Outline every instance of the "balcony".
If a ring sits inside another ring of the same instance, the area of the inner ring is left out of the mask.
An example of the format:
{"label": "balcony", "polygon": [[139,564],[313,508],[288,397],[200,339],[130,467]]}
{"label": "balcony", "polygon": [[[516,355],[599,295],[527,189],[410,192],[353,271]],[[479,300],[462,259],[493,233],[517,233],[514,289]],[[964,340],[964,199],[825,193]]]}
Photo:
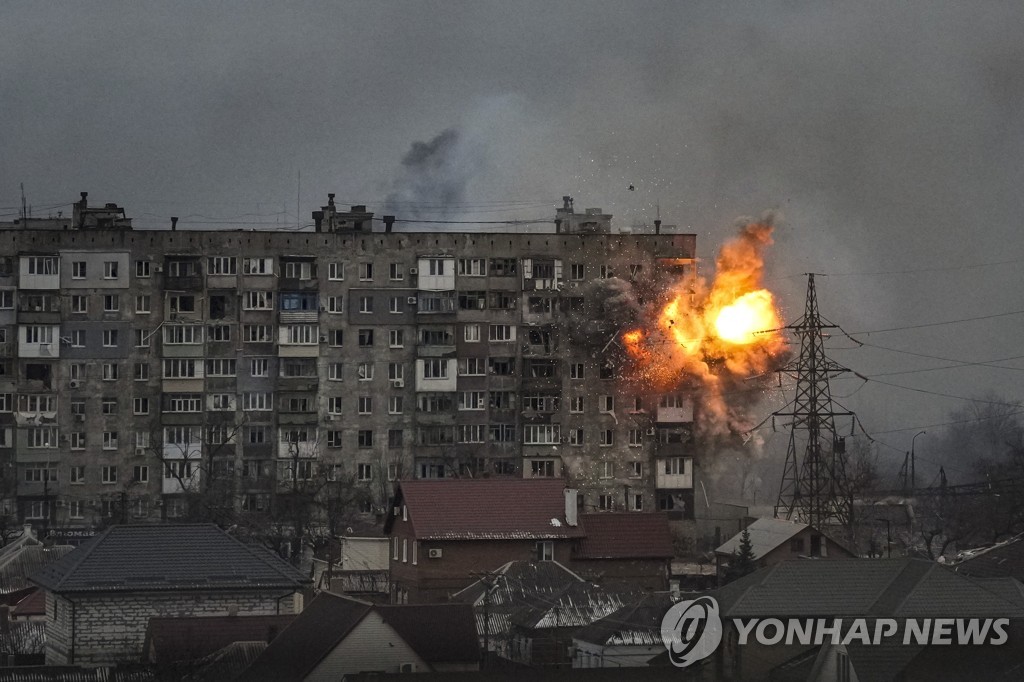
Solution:
{"label": "balcony", "polygon": [[281,324],[294,323],[314,323],[318,322],[319,316],[319,312],[315,310],[282,310],[279,314],[279,320]]}
{"label": "balcony", "polygon": [[167,275],[164,279],[164,291],[176,291],[197,292],[203,290],[203,276],[198,273],[193,275],[181,275],[177,276]]}
{"label": "balcony", "polygon": [[660,489],[693,489],[693,474],[692,459],[679,457],[677,458],[656,458],[656,467],[655,488]]}

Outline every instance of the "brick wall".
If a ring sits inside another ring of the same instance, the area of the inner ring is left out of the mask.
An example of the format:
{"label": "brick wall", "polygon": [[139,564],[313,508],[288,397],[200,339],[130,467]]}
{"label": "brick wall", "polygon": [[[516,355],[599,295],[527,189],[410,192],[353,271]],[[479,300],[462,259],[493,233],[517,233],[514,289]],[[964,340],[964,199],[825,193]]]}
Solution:
{"label": "brick wall", "polygon": [[233,592],[143,593],[87,596],[77,596],[72,600],[47,591],[46,664],[97,666],[140,660],[149,618],[157,616],[224,616],[237,609],[237,615],[267,615],[297,613],[302,609],[302,594],[289,594],[280,599],[282,592]]}

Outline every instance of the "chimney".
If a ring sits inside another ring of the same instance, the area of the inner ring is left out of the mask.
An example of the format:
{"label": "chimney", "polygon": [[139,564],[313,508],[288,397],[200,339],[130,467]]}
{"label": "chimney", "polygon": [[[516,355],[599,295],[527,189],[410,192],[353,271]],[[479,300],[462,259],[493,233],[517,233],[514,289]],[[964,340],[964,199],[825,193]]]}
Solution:
{"label": "chimney", "polygon": [[88,195],[88,192],[80,192],[81,199],[80,204],[82,208],[86,208],[88,205],[87,199]]}
{"label": "chimney", "polygon": [[324,211],[312,211],[312,219],[314,220],[315,228],[315,232],[321,232],[324,215]]}
{"label": "chimney", "polygon": [[561,198],[563,198],[563,210],[568,212],[572,212],[573,208],[573,199],[571,196],[565,195]]}
{"label": "chimney", "polygon": [[393,225],[395,221],[395,215],[385,215],[381,217],[385,227],[385,232],[390,233],[393,229]]}
{"label": "chimney", "polygon": [[561,233],[561,227],[562,221],[559,217],[555,219],[556,234]]}
{"label": "chimney", "polygon": [[329,193],[328,196],[329,200],[328,202],[328,206],[333,207],[335,206],[334,200],[335,198],[335,193]]}
{"label": "chimney", "polygon": [[660,234],[660,231],[662,222],[659,218],[654,221],[655,230],[655,234]]}
{"label": "chimney", "polygon": [[578,523],[578,504],[577,499],[578,493],[577,489],[568,488],[564,489],[565,505],[565,518],[567,526],[576,527]]}
{"label": "chimney", "polygon": [[28,537],[35,538],[35,535],[33,531],[33,527],[31,523],[25,523],[23,526],[23,536]]}
{"label": "chimney", "polygon": [[171,219],[171,231],[176,231],[177,221],[178,223],[178,217],[176,216],[172,216]]}

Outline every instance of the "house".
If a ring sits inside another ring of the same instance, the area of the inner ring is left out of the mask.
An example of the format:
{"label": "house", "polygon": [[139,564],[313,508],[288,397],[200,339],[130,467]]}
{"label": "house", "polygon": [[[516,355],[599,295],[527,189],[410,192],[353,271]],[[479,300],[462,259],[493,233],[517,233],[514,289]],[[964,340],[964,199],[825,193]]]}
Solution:
{"label": "house", "polygon": [[673,556],[672,538],[667,517],[664,513],[601,512],[581,514],[579,518],[583,534],[574,545],[571,560],[571,568],[586,579],[606,586],[627,585],[632,589],[655,591],[667,591],[671,560]]}
{"label": "house", "polygon": [[466,604],[400,605],[378,605],[322,591],[295,621],[279,635],[238,679],[246,682],[304,680],[338,680],[344,675],[366,671],[387,672],[451,672],[479,670],[480,655],[472,608]]}
{"label": "house", "polygon": [[174,665],[184,669],[191,668],[194,662],[215,653],[236,642],[270,642],[296,618],[295,614],[244,616],[236,615],[204,617],[155,617],[150,619],[145,635],[142,660],[164,669]]}
{"label": "house", "polygon": [[1010,539],[987,548],[973,551],[953,565],[953,570],[960,574],[979,578],[998,577],[1012,577],[1024,582],[1024,542],[1021,541],[1023,536],[1019,535]]}
{"label": "house", "polygon": [[[781,519],[769,518],[758,518],[749,524],[746,529],[749,535],[756,563],[760,567],[769,566],[788,559],[802,557],[829,558],[853,558],[856,554],[812,526]],[[715,550],[716,557],[720,564],[727,564],[733,555],[739,548],[742,537],[742,531],[733,536]]]}
{"label": "house", "polygon": [[389,558],[390,540],[385,537],[343,537],[335,541],[330,541],[320,557],[312,560],[314,582],[319,589],[376,602],[386,602],[390,599],[389,576]]}
{"label": "house", "polygon": [[537,599],[551,600],[572,584],[583,582],[583,578],[557,561],[510,561],[452,596],[451,602],[471,604],[474,608],[478,633],[482,649],[504,658],[511,658],[511,617],[520,607]]}
{"label": "house", "polygon": [[605,617],[577,630],[572,637],[574,655],[572,662],[572,668],[648,667],[652,660],[666,652],[661,633],[661,625],[664,615],[675,602],[671,595],[663,592],[647,595],[626,605]]}
{"label": "house", "polygon": [[466,587],[483,571],[492,571],[513,560],[556,560],[567,565],[571,560],[574,541],[583,534],[578,522],[576,492],[566,489],[561,479],[455,479],[451,480],[411,480],[398,483],[393,501],[389,508],[384,530],[391,542],[390,563],[392,598],[395,603],[421,603],[445,601],[452,594]]}
{"label": "house", "polygon": [[28,576],[47,564],[56,561],[74,549],[73,546],[40,541],[33,530],[31,524],[25,524],[21,534],[0,549],[0,601],[12,607],[38,588],[28,581]]}
{"label": "house", "polygon": [[717,599],[723,626],[722,643],[707,662],[714,679],[754,681],[782,678],[781,673],[806,670],[808,660],[819,655],[818,646],[798,642],[762,645],[752,640],[740,646],[735,619],[891,618],[898,620],[913,618],[1024,618],[1024,595],[1020,583],[1010,578],[979,580],[959,575],[939,564],[924,559],[892,559],[833,561],[788,560],[779,562],[743,577],[709,594]]}
{"label": "house", "polygon": [[177,616],[276,615],[299,613],[302,609],[302,591],[311,580],[265,548],[246,544],[212,524],[115,525],[31,576],[31,581],[46,590],[46,665],[107,665],[141,659],[147,626],[152,617]]}
{"label": "house", "polygon": [[572,582],[554,594],[547,596],[536,593],[526,598],[524,603],[510,615],[510,648],[508,657],[513,662],[532,667],[572,667],[573,653],[572,648],[574,632],[618,610],[630,601],[641,598],[640,592],[625,593],[615,592],[589,582]]}

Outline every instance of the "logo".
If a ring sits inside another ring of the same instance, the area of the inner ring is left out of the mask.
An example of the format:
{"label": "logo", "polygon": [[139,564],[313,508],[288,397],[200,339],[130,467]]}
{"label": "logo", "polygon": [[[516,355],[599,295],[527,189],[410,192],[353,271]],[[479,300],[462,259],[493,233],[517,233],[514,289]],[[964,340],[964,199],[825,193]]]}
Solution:
{"label": "logo", "polygon": [[663,641],[668,650],[671,663],[678,667],[686,667],[711,655],[722,641],[722,623],[717,602],[713,597],[703,596],[696,599],[679,602],[671,607],[662,619],[661,632]]}

